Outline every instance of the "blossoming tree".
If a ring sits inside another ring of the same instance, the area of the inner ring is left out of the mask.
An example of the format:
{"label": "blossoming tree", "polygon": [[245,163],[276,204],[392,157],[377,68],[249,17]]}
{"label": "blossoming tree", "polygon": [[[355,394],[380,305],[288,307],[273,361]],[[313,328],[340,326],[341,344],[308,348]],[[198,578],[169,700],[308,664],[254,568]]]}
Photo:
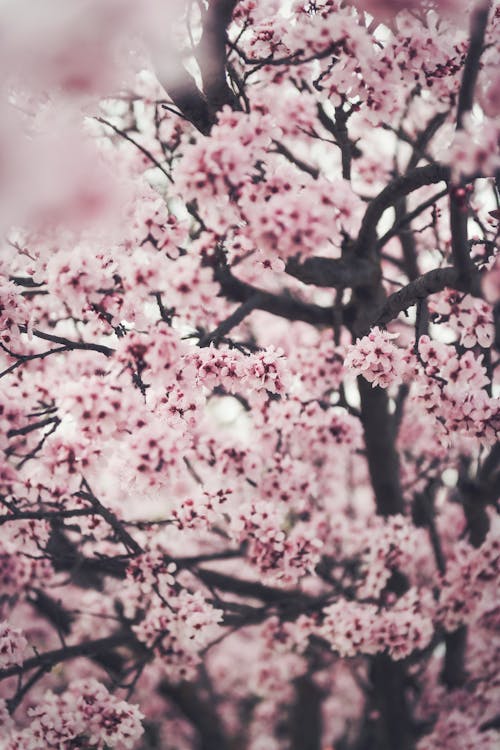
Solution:
{"label": "blossoming tree", "polygon": [[500,338],[498,231],[500,212],[500,6],[497,1],[217,0],[136,3],[131,0],[9,0],[1,5],[1,57],[9,74],[0,86],[0,176],[2,243],[0,266],[0,750],[164,748],[168,750],[493,750],[499,743],[500,606],[498,601],[500,458],[495,384]]}

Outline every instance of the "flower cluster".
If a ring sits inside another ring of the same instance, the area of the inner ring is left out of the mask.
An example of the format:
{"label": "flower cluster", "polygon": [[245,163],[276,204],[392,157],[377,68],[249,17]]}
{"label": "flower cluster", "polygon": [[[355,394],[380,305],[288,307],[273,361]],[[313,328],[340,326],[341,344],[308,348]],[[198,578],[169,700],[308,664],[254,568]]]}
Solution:
{"label": "flower cluster", "polygon": [[16,664],[21,664],[27,651],[28,642],[20,630],[16,628],[11,627],[8,622],[0,622],[0,668],[4,668]]}
{"label": "flower cluster", "polygon": [[343,233],[355,233],[358,229],[363,205],[347,181],[305,178],[301,176],[301,184],[297,185],[292,166],[278,166],[264,185],[252,184],[244,191],[241,201],[242,211],[248,226],[246,230],[258,248],[262,248],[268,258],[280,257],[285,259],[298,254],[305,256],[316,254],[340,256],[340,247]]}
{"label": "flower cluster", "polygon": [[192,528],[210,528],[217,520],[222,519],[223,510],[228,497],[232,493],[232,489],[220,489],[215,492],[202,491],[197,497],[192,497],[184,498],[172,511],[172,519],[179,529]]}
{"label": "flower cluster", "polygon": [[12,282],[4,278],[0,275],[0,336],[4,343],[8,345],[11,339],[10,334],[11,331],[16,334],[19,332],[19,326],[29,324],[30,322],[31,310],[25,299],[22,295],[19,287]]}
{"label": "flower cluster", "polygon": [[475,357],[471,349],[460,357],[453,346],[433,341],[427,336],[422,336],[419,341],[419,360],[411,350],[406,357],[408,364],[407,377],[413,372],[414,378],[411,398],[415,398],[425,410],[436,418],[436,427],[444,431],[443,440],[447,435],[460,434],[477,438],[486,444],[494,443],[499,425],[498,399],[489,395],[484,389],[489,382],[481,356]]}
{"label": "flower cluster", "polygon": [[410,524],[408,520],[402,516],[395,516],[378,526],[372,526],[366,536],[366,546],[362,555],[362,565],[361,569],[364,579],[359,588],[359,595],[363,598],[378,598],[389,580],[394,570],[402,571],[417,555],[417,551],[422,542],[422,534]]}
{"label": "flower cluster", "polygon": [[456,544],[453,555],[448,562],[446,572],[442,579],[439,603],[439,616],[445,628],[451,632],[457,629],[460,625],[478,620],[483,614],[495,608],[495,595],[494,590],[500,567],[500,547],[497,531],[499,525],[495,524],[482,546],[477,549],[464,542]]}
{"label": "flower cluster", "polygon": [[462,179],[478,173],[485,175],[493,175],[500,166],[500,157],[498,153],[498,145],[500,134],[498,123],[487,119],[481,122],[469,114],[465,119],[464,128],[457,131],[454,136],[449,153],[449,161],[456,184]]}
{"label": "flower cluster", "polygon": [[460,344],[466,348],[470,348],[478,345],[484,348],[490,348],[494,338],[494,330],[492,309],[489,304],[478,298],[461,294],[453,290],[445,290],[442,294],[430,301],[429,310],[436,315],[436,322],[446,322],[460,334]]}
{"label": "flower cluster", "polygon": [[29,710],[30,724],[20,731],[13,730],[3,741],[2,750],[33,750],[42,746],[56,750],[72,750],[76,747],[84,747],[94,750],[113,748],[117,750],[131,750],[144,731],[140,722],[143,716],[137,707],[117,698],[108,692],[105,686],[94,679],[71,682],[66,692],[59,695],[48,691],[36,707]]}
{"label": "flower cluster", "polygon": [[209,604],[199,590],[193,593],[184,589],[178,592],[172,588],[166,596],[165,602],[150,606],[141,622],[133,627],[138,639],[154,650],[160,661],[162,669],[173,682],[192,678],[200,661],[200,652],[220,634],[219,626],[223,613]]}
{"label": "flower cluster", "polygon": [[193,364],[197,383],[210,390],[221,387],[229,393],[266,391],[270,393],[280,395],[285,393],[288,380],[288,373],[282,351],[270,347],[265,350],[246,355],[236,350],[222,351],[212,346],[187,353],[183,360],[186,365]]}
{"label": "flower cluster", "polygon": [[415,589],[411,589],[391,608],[379,610],[376,605],[344,600],[340,600],[324,609],[324,620],[319,630],[321,634],[342,657],[350,657],[360,654],[374,654],[386,651],[395,659],[403,659],[415,650],[424,648],[430,641],[434,630],[428,607],[424,605]]}
{"label": "flower cluster", "polygon": [[232,521],[232,531],[237,541],[247,545],[247,557],[271,583],[294,583],[307,574],[312,572],[319,561],[322,543],[312,526],[298,522],[287,531],[286,507],[264,501],[259,501],[242,508]]}
{"label": "flower cluster", "polygon": [[[219,113],[217,125],[211,130],[210,138],[203,137],[185,149],[184,158],[176,171],[176,180],[187,196],[196,197],[199,212],[204,221],[212,230],[221,232],[226,230],[231,220],[238,221],[238,212],[231,204],[237,201],[244,186],[251,182],[256,173],[255,163],[262,157],[274,131],[269,119],[257,113],[246,114],[231,111],[227,106]],[[214,210],[217,206],[224,210],[218,211]]]}
{"label": "flower cluster", "polygon": [[[143,596],[151,594],[155,588],[163,595],[168,595],[173,588],[175,583],[174,574],[176,570],[176,566],[174,562],[169,562],[163,552],[159,549],[152,549],[133,558],[130,562],[127,568],[127,580],[140,591],[139,599],[142,600]],[[130,599],[128,601],[130,605]]]}
{"label": "flower cluster", "polygon": [[357,340],[355,344],[348,347],[347,354],[343,365],[357,374],[361,375],[375,386],[386,388],[401,381],[401,373],[404,361],[404,352],[397,347],[392,341],[399,335],[374,327],[368,335]]}
{"label": "flower cluster", "polygon": [[430,734],[425,736],[417,745],[418,750],[441,750],[445,749],[462,750],[496,750],[498,742],[498,733],[492,728],[484,729],[477,727],[477,716],[468,716],[462,711],[457,709],[447,712],[443,712]]}

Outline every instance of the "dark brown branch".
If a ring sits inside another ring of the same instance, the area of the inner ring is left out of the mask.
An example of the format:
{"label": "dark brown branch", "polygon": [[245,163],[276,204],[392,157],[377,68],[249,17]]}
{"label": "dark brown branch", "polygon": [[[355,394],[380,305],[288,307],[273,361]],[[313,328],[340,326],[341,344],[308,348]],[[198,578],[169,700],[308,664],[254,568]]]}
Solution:
{"label": "dark brown branch", "polygon": [[400,233],[401,229],[409,224],[423,212],[423,211],[432,206],[439,200],[448,194],[448,188],[445,188],[427,200],[423,202],[413,210],[404,214],[403,216],[397,217],[395,223],[377,242],[377,249],[379,250],[386,245],[390,239]]}
{"label": "dark brown branch", "polygon": [[[398,234],[403,254],[406,273],[410,281],[414,280],[420,276],[417,255],[417,241],[414,233],[409,225],[408,231],[400,230]],[[404,197],[394,205],[395,210],[396,224],[405,220],[408,214],[407,207],[407,199]]]}
{"label": "dark brown branch", "polygon": [[161,78],[161,82],[175,106],[179,109],[182,117],[190,122],[204,135],[208,135],[215,121],[209,112],[208,104],[204,95],[198,88],[194,80],[181,63],[179,59],[180,54],[177,49],[169,61],[168,74],[165,70]]}
{"label": "dark brown branch", "polygon": [[33,589],[27,599],[31,606],[49,622],[54,626],[59,634],[68,635],[71,631],[71,627],[74,619],[74,615],[67,611],[63,606],[61,600],[55,599],[40,589]]}
{"label": "dark brown branch", "polygon": [[313,678],[306,674],[294,680],[295,694],[295,702],[291,714],[290,737],[290,750],[320,750],[322,746],[322,719],[321,708],[324,695],[320,688],[315,684]]}
{"label": "dark brown branch", "polygon": [[480,65],[480,60],[484,47],[484,41],[488,20],[489,13],[491,6],[491,0],[483,0],[477,4],[471,15],[470,30],[470,40],[459,93],[457,109],[457,127],[461,128],[463,124],[463,118],[466,113],[472,109],[474,97],[474,93]]}
{"label": "dark brown branch", "polygon": [[240,58],[248,65],[256,67],[287,65],[292,66],[299,66],[311,61],[324,59],[334,54],[339,49],[339,42],[332,42],[329,46],[320,52],[314,53],[306,57],[300,57],[304,54],[304,49],[299,49],[289,55],[278,58],[271,57],[254,59],[247,56],[242,50],[231,45],[237,52]]}
{"label": "dark brown branch", "polygon": [[64,527],[57,520],[52,522],[52,529],[46,548],[46,552],[49,556],[53,567],[56,571],[64,571],[70,574],[72,583],[83,588],[92,588],[102,590],[102,576],[111,576],[118,579],[126,578],[127,560],[122,557],[109,557],[101,556],[92,558],[84,557],[79,551],[77,547],[64,533]]}
{"label": "dark brown branch", "polygon": [[112,528],[116,535],[120,540],[128,551],[132,552],[136,555],[140,555],[143,551],[141,547],[126,530],[123,525],[113,512],[106,508],[93,493],[87,481],[83,478],[82,484],[86,491],[80,491],[73,494],[90,502],[96,513],[100,515]]}
{"label": "dark brown branch", "polygon": [[374,387],[361,376],[357,379],[361,402],[361,419],[363,427],[369,470],[376,501],[377,511],[380,515],[387,516],[404,512],[404,506],[400,483],[398,454],[395,446],[394,433],[391,417],[389,411],[388,397],[386,391],[379,387]]}
{"label": "dark brown branch", "polygon": [[[416,142],[415,138],[411,136],[401,127],[395,127],[388,123],[383,123],[382,128],[395,134],[398,139],[410,145],[415,150],[416,146]],[[420,152],[420,158],[424,158],[429,164],[436,165],[437,163],[435,159],[428,153],[422,149]]]}
{"label": "dark brown branch", "polygon": [[480,290],[478,274],[470,254],[470,249],[468,239],[468,214],[467,199],[464,195],[466,191],[461,187],[451,189],[449,206],[450,216],[451,244],[454,263],[456,270],[457,270],[461,288],[476,295],[480,296]]}
{"label": "dark brown branch", "polygon": [[217,112],[225,105],[229,105],[232,109],[241,109],[238,100],[229,86],[226,75],[226,57],[227,27],[231,20],[232,12],[236,4],[236,0],[211,0],[203,20],[203,31],[199,47],[196,54],[202,75],[203,92],[199,90],[194,79],[180,62],[182,51],[178,50],[170,57],[168,71],[162,71],[161,81],[173,102],[180,111],[181,115],[188,120],[204,135],[209,135],[211,128],[215,124]]}
{"label": "dark brown branch", "polygon": [[458,288],[459,275],[456,269],[452,267],[446,267],[433,270],[412,281],[404,287],[388,297],[383,306],[376,314],[369,327],[376,325],[383,326],[392,320],[399,314],[431,294],[441,291],[447,287]]}
{"label": "dark brown branch", "polygon": [[0,526],[5,523],[23,520],[38,520],[55,521],[62,520],[66,518],[81,517],[95,514],[95,510],[88,508],[79,508],[81,509],[53,511],[15,511],[11,514],[4,515],[0,515]]}
{"label": "dark brown branch", "polygon": [[464,471],[465,476],[459,477],[458,488],[463,504],[464,511],[467,522],[467,529],[470,542],[476,549],[483,544],[490,527],[490,520],[487,510],[487,506],[496,504],[500,495],[500,443],[495,443],[476,475],[475,479],[470,479]]}
{"label": "dark brown branch", "polygon": [[301,592],[279,589],[264,585],[259,582],[240,579],[212,570],[197,568],[195,573],[202,582],[212,587],[241,596],[245,596],[257,599],[270,604],[275,604],[280,602],[295,601],[299,599],[309,601],[309,597]]}
{"label": "dark brown branch", "polygon": [[30,289],[39,289],[44,286],[45,282],[37,282],[31,277],[21,277],[11,276],[8,278],[17,285]]}
{"label": "dark brown branch", "polygon": [[0,378],[1,378],[9,374],[26,363],[38,359],[44,359],[54,353],[59,353],[72,350],[72,348],[68,346],[62,346],[47,350],[44,352],[27,355],[14,354],[9,352],[9,356],[15,357],[18,360],[15,362],[0,373]]}
{"label": "dark brown branch", "polygon": [[251,298],[258,296],[259,305],[255,308],[292,321],[301,321],[318,326],[329,326],[332,321],[332,313],[331,308],[301,301],[287,294],[276,295],[259,289],[238,279],[225,267],[219,267],[214,270],[214,279],[220,283],[222,296],[231,301],[244,302]]}
{"label": "dark brown branch", "polygon": [[112,649],[126,645],[135,645],[137,642],[132,633],[126,632],[120,632],[113,635],[91,641],[85,641],[79,644],[72,646],[68,646],[52,651],[43,653],[25,660],[22,664],[0,669],[0,680],[13,676],[23,674],[31,669],[46,668],[51,668],[57,664],[72,659],[84,656],[90,657],[107,652]]}
{"label": "dark brown branch", "polygon": [[370,259],[373,255],[377,245],[377,238],[376,229],[382,214],[404,196],[408,195],[422,187],[443,181],[448,182],[450,177],[450,169],[444,166],[436,165],[427,165],[429,166],[418,167],[404,175],[393,180],[370,203],[365,212],[355,248],[356,256]]}
{"label": "dark brown branch", "polygon": [[361,259],[349,262],[343,259],[337,259],[315,256],[301,262],[296,258],[290,258],[286,265],[286,272],[306,284],[311,284],[321,287],[335,288],[339,287],[346,288],[369,285],[378,281],[378,271],[376,266],[367,260]]}
{"label": "dark brown branch", "polygon": [[426,126],[417,136],[414,142],[414,146],[413,153],[408,164],[408,170],[415,168],[418,164],[419,161],[424,155],[428,160],[433,161],[429,157],[425,155],[425,150],[435,134],[446,120],[449,114],[446,110],[442,112],[439,112],[430,119]]}
{"label": "dark brown branch", "polygon": [[226,53],[227,31],[237,0],[211,0],[203,21],[203,31],[197,54],[197,60],[200,67],[203,83],[203,89],[207,101],[210,120],[214,120],[217,112],[221,110],[223,106],[228,105],[234,110],[240,108],[238,100],[228,84],[226,72],[227,57]]}
{"label": "dark brown branch", "polygon": [[[479,282],[478,275],[470,255],[470,250],[468,240],[468,215],[467,196],[463,186],[455,186],[450,192],[450,223],[453,259],[460,276],[461,286],[475,294],[479,294]],[[473,108],[474,92],[479,71],[480,62],[491,2],[482,0],[471,14],[470,40],[459,93],[457,109],[457,129],[462,129],[464,115]]]}
{"label": "dark brown branch", "polygon": [[380,654],[373,658],[371,673],[374,703],[379,714],[375,730],[375,743],[370,747],[374,750],[410,750],[414,747],[414,743],[411,731],[411,722],[409,714],[409,708],[405,693],[405,669],[401,661],[393,661],[388,655]]}
{"label": "dark brown branch", "polygon": [[412,515],[414,524],[418,527],[422,527],[427,528],[437,567],[441,575],[444,575],[446,571],[446,565],[439,534],[436,523],[435,496],[438,486],[437,481],[431,480],[426,488],[420,493],[416,493],[413,500]]}
{"label": "dark brown branch", "polygon": [[145,157],[164,174],[171,183],[174,181],[171,176],[166,170],[162,164],[144,147],[132,138],[129,134],[117,127],[107,120],[101,117],[94,117],[97,121],[112,129],[118,135],[135,146]]}
{"label": "dark brown branch", "polygon": [[291,163],[298,167],[302,171],[308,174],[316,180],[319,176],[320,172],[318,168],[308,164],[294,155],[285,145],[277,141],[273,141],[275,148],[275,152],[282,155]]}
{"label": "dark brown branch", "polygon": [[342,171],[343,178],[347,180],[351,180],[351,164],[354,151],[359,155],[359,151],[351,141],[348,134],[347,123],[349,113],[345,112],[341,106],[335,109],[335,120],[332,120],[325,111],[322,104],[318,103],[317,107],[318,119],[325,129],[334,137],[336,145],[339,147],[341,153]]}
{"label": "dark brown branch", "polygon": [[[71,350],[82,350],[95,351],[103,354],[109,357],[114,353],[114,349],[100,344],[74,341],[55,335],[46,333],[35,329],[31,333],[35,337],[55,343],[59,344]],[[27,333],[27,327],[23,325],[20,329],[22,333]]]}
{"label": "dark brown branch", "polygon": [[212,343],[216,343],[222,338],[226,336],[231,330],[242,322],[249,314],[253,310],[259,307],[260,297],[258,292],[254,297],[250,297],[246,300],[213,330],[202,337],[199,342],[199,346],[204,347],[208,346]]}
{"label": "dark brown branch", "polygon": [[467,628],[462,626],[452,633],[446,633],[445,638],[445,653],[443,669],[440,676],[441,681],[451,690],[461,687],[464,683],[467,675],[464,666],[464,660],[467,643]]}
{"label": "dark brown branch", "polygon": [[174,703],[197,730],[199,737],[199,750],[229,750],[229,744],[214,704],[205,700],[201,697],[194,684],[186,682],[174,685],[164,681],[160,684],[159,690],[160,694]]}
{"label": "dark brown branch", "polygon": [[16,429],[12,429],[7,432],[7,437],[10,438],[17,436],[25,435],[35,430],[40,429],[51,424],[55,423],[59,424],[60,421],[58,417],[51,417],[46,419],[39,422],[26,425],[24,427]]}

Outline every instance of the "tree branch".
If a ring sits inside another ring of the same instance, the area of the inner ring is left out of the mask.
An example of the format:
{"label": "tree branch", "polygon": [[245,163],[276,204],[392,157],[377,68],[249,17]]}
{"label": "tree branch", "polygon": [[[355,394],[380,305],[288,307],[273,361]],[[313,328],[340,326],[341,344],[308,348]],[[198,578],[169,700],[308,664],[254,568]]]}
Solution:
{"label": "tree branch", "polygon": [[374,264],[364,259],[360,259],[350,262],[343,259],[334,259],[318,256],[314,256],[301,262],[296,258],[290,258],[286,265],[286,272],[306,284],[311,284],[321,287],[335,288],[339,287],[348,288],[355,286],[369,285],[378,281],[378,269]]}
{"label": "tree branch", "polygon": [[401,216],[397,216],[395,224],[377,241],[377,250],[381,250],[393,236],[399,234],[402,228],[409,224],[425,210],[433,205],[439,200],[448,194],[448,188],[445,188],[427,200],[423,202],[413,210]]}
{"label": "tree branch", "polygon": [[202,35],[196,56],[202,74],[203,92],[199,90],[194,79],[187,71],[180,61],[180,49],[169,59],[169,68],[162,76],[162,83],[173,102],[178,108],[183,116],[188,120],[204,135],[209,135],[212,127],[215,123],[217,114],[223,106],[228,105],[233,109],[241,109],[237,98],[229,87],[226,76],[226,60],[227,27],[231,20],[232,12],[238,0],[211,0],[204,17]]}
{"label": "tree branch", "polygon": [[59,663],[83,656],[93,656],[97,654],[109,652],[109,650],[120,646],[137,644],[135,637],[131,632],[120,632],[113,635],[91,641],[85,641],[79,644],[72,646],[68,646],[52,651],[39,654],[26,660],[21,665],[14,665],[0,670],[0,680],[13,676],[22,674],[32,669],[45,667],[49,669]]}
{"label": "tree branch", "polygon": [[258,303],[255,308],[292,321],[302,321],[317,326],[327,326],[332,324],[332,312],[331,308],[301,301],[287,294],[276,295],[259,289],[236,278],[227,267],[216,267],[214,271],[214,279],[220,283],[222,296],[229,300],[243,303],[252,298],[258,297]]}
{"label": "tree branch", "polygon": [[[95,351],[103,354],[109,357],[114,353],[114,349],[101,344],[73,341],[66,338],[43,332],[35,329],[31,331],[32,335],[43,340],[49,341],[53,343],[59,344],[71,350],[82,350]],[[19,326],[22,333],[29,333],[26,325]]]}
{"label": "tree branch", "polygon": [[159,691],[161,695],[175,703],[184,715],[192,724],[198,732],[200,743],[199,750],[229,750],[229,744],[215,706],[202,698],[194,685],[184,681],[177,685],[170,684],[165,680],[160,683]]}
{"label": "tree branch", "polygon": [[376,229],[379,221],[386,209],[394,205],[402,196],[406,196],[422,187],[443,181],[448,182],[450,178],[450,170],[447,166],[435,165],[429,165],[412,169],[406,174],[393,180],[371,201],[366,210],[355,246],[355,254],[361,258],[371,258],[374,254],[377,244],[377,238]]}
{"label": "tree branch", "polygon": [[[480,293],[478,274],[470,255],[470,249],[468,241],[468,215],[467,196],[463,186],[455,186],[450,192],[450,224],[452,243],[452,252],[455,266],[459,272],[461,285],[476,295]],[[471,15],[470,38],[469,47],[464,67],[457,108],[457,130],[462,129],[464,116],[473,107],[474,91],[479,71],[480,59],[483,50],[484,40],[491,4],[491,0],[482,1],[474,10]]]}
{"label": "tree branch", "polygon": [[294,682],[295,692],[295,704],[292,708],[290,734],[291,750],[320,750],[322,746],[321,742],[322,736],[322,720],[321,709],[324,696],[322,691],[314,682],[313,678],[307,674],[297,678]]}
{"label": "tree branch", "polygon": [[400,482],[398,453],[396,449],[387,395],[386,391],[379,387],[374,387],[361,376],[357,378],[361,402],[361,419],[363,427],[369,470],[376,501],[377,511],[382,517],[405,512]]}
{"label": "tree branch", "polygon": [[456,269],[452,267],[433,269],[433,270],[419,277],[388,297],[383,306],[376,314],[369,327],[376,325],[383,326],[393,320],[397,315],[431,294],[441,291],[447,287],[459,289],[459,275]]}
{"label": "tree branch", "polygon": [[87,490],[74,493],[75,496],[86,500],[90,502],[94,509],[96,514],[100,515],[110,526],[128,551],[138,555],[143,552],[141,547],[131,536],[126,530],[123,525],[113,512],[104,506],[93,493],[87,481],[83,477],[82,484]]}
{"label": "tree branch", "polygon": [[466,113],[472,109],[474,97],[474,93],[480,66],[480,60],[484,47],[484,39],[486,31],[491,4],[491,0],[481,0],[471,14],[470,31],[470,41],[463,72],[457,107],[457,126],[460,130],[463,124],[463,118]]}
{"label": "tree branch", "polygon": [[227,28],[231,21],[233,10],[237,4],[237,0],[211,0],[203,22],[203,31],[198,50],[197,58],[202,76],[204,93],[207,101],[210,120],[214,121],[217,113],[223,106],[228,105],[234,110],[241,108],[237,98],[228,85],[226,74],[227,54],[226,56]]}
{"label": "tree branch", "polygon": [[199,347],[204,347],[208,346],[212,343],[216,343],[244,320],[252,310],[256,309],[259,305],[260,299],[260,294],[256,293],[255,297],[250,297],[246,300],[237,308],[211,332],[203,336],[199,342]]}

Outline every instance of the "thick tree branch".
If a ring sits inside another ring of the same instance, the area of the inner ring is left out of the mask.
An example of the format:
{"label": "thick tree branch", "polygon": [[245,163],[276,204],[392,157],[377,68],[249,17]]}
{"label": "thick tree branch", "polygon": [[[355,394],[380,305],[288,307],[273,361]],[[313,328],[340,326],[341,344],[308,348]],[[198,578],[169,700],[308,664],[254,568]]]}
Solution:
{"label": "thick tree branch", "polygon": [[286,272],[306,284],[310,284],[321,287],[335,288],[339,287],[348,288],[376,283],[378,279],[378,269],[376,265],[364,259],[352,261],[315,256],[301,262],[296,258],[290,258],[286,265]]}
{"label": "thick tree branch", "polygon": [[57,664],[72,659],[84,656],[92,657],[98,654],[106,653],[110,650],[121,646],[130,645],[137,645],[137,641],[135,637],[132,633],[123,631],[110,636],[90,641],[85,641],[73,646],[68,646],[52,651],[43,653],[25,660],[22,664],[0,669],[0,680],[13,676],[22,674],[32,669],[44,667],[49,669]]}
{"label": "thick tree branch", "polygon": [[383,306],[376,314],[369,327],[376,325],[383,326],[390,322],[401,312],[406,310],[420,300],[425,299],[431,294],[441,291],[448,287],[458,288],[459,275],[456,269],[452,267],[434,269],[419,277],[388,297]]}
{"label": "thick tree branch", "polygon": [[[478,275],[470,255],[470,249],[468,241],[468,215],[467,196],[463,186],[455,186],[450,192],[450,224],[452,243],[452,251],[455,266],[459,272],[461,285],[476,295],[480,293],[479,280]],[[477,5],[471,15],[470,40],[459,93],[457,109],[457,130],[462,128],[465,114],[472,109],[475,87],[479,71],[480,59],[484,45],[484,41],[491,1],[483,1]]]}
{"label": "thick tree branch", "polygon": [[366,210],[355,246],[355,253],[358,257],[370,259],[374,254],[377,244],[376,227],[385,210],[394,205],[397,201],[422,187],[443,181],[448,182],[450,178],[450,170],[447,166],[435,165],[418,167],[404,175],[393,180],[371,201]]}
{"label": "thick tree branch", "polygon": [[201,697],[195,685],[185,682],[175,685],[163,681],[158,689],[160,694],[174,703],[197,730],[199,737],[199,750],[229,750],[229,744],[221,722],[214,705]]}
{"label": "thick tree branch", "polygon": [[400,661],[394,661],[388,656],[384,654],[375,655],[372,663],[371,676],[373,687],[373,695],[376,708],[380,715],[375,731],[375,742],[372,746],[373,750],[411,750],[414,746],[414,740],[412,736],[408,702],[405,693],[405,667]]}
{"label": "thick tree branch", "polygon": [[[334,137],[336,144],[339,148],[341,153],[342,171],[342,175],[345,180],[351,180],[351,165],[353,154],[356,148],[349,138],[347,127],[347,121],[350,113],[344,111],[341,105],[335,109],[335,120],[332,120],[325,111],[322,104],[318,103],[317,107],[318,119],[325,129]],[[357,153],[360,153],[358,148]]]}
{"label": "thick tree branch", "polygon": [[0,515],[0,526],[5,523],[23,520],[36,520],[57,521],[69,518],[83,517],[95,514],[95,510],[88,508],[78,508],[80,509],[53,511],[14,511],[8,514]]}
{"label": "thick tree branch", "polygon": [[203,20],[203,31],[197,54],[197,58],[202,76],[204,93],[207,101],[210,120],[215,121],[216,114],[223,106],[228,105],[233,109],[241,109],[238,100],[228,85],[226,73],[227,55],[226,57],[227,28],[231,20],[233,10],[237,4],[237,0],[210,0],[208,9]]}
{"label": "thick tree branch", "polygon": [[374,387],[360,375],[358,381],[361,403],[361,419],[363,427],[369,470],[377,507],[377,513],[386,516],[405,512],[400,482],[398,453],[396,449],[389,408],[387,392],[379,387]]}
{"label": "thick tree branch", "polygon": [[188,120],[204,135],[209,135],[211,128],[215,124],[217,114],[223,106],[228,105],[233,109],[240,109],[239,101],[229,87],[226,76],[226,59],[227,27],[237,0],[211,0],[204,17],[202,37],[196,55],[202,74],[203,92],[198,88],[194,79],[187,71],[180,61],[180,52],[171,56],[168,71],[163,72],[162,83],[172,100],[184,117]]}
{"label": "thick tree branch", "polygon": [[86,490],[74,493],[76,497],[81,498],[90,502],[96,514],[100,515],[110,526],[128,551],[136,555],[140,555],[143,551],[141,547],[126,530],[121,522],[112,511],[105,507],[93,493],[87,481],[82,478],[82,485]]}
{"label": "thick tree branch", "polygon": [[224,337],[234,328],[242,322],[249,314],[253,310],[259,307],[260,299],[259,292],[254,297],[250,297],[246,300],[213,330],[202,337],[199,342],[199,347],[205,347],[213,343],[217,344],[218,341]]}
{"label": "thick tree branch", "polygon": [[291,750],[320,750],[322,746],[322,721],[321,708],[324,695],[320,688],[315,683],[311,676],[306,674],[294,680],[295,694],[295,704],[292,709],[290,730]]}
{"label": "thick tree branch", "polygon": [[464,683],[467,675],[464,666],[464,661],[467,644],[467,630],[466,626],[461,626],[452,633],[446,633],[444,640],[445,644],[445,652],[443,668],[440,676],[441,682],[451,690],[461,687]]}
{"label": "thick tree branch", "polygon": [[423,212],[423,211],[432,206],[439,200],[445,197],[448,193],[448,188],[445,188],[427,200],[423,202],[413,210],[404,214],[399,216],[396,213],[396,219],[395,223],[377,242],[377,250],[381,250],[391,238],[399,234],[403,228],[409,224]]}
{"label": "thick tree branch", "polygon": [[461,128],[463,124],[463,118],[466,113],[472,109],[474,97],[474,93],[480,66],[480,60],[484,47],[484,41],[491,4],[491,0],[481,0],[471,14],[469,46],[463,72],[457,107],[457,127]]}
{"label": "thick tree branch", "polygon": [[311,603],[315,600],[299,591],[292,591],[285,589],[280,589],[267,586],[257,581],[249,581],[208,569],[197,568],[195,573],[200,580],[207,585],[228,592],[243,596],[259,599],[268,604],[274,604],[282,602],[295,602],[299,599]]}
{"label": "thick tree branch", "polygon": [[220,283],[222,296],[229,300],[243,303],[257,297],[258,303],[255,308],[292,321],[301,321],[318,326],[327,326],[332,324],[332,312],[331,308],[301,301],[287,294],[276,295],[259,289],[236,278],[227,267],[217,267],[214,271],[214,279]]}

